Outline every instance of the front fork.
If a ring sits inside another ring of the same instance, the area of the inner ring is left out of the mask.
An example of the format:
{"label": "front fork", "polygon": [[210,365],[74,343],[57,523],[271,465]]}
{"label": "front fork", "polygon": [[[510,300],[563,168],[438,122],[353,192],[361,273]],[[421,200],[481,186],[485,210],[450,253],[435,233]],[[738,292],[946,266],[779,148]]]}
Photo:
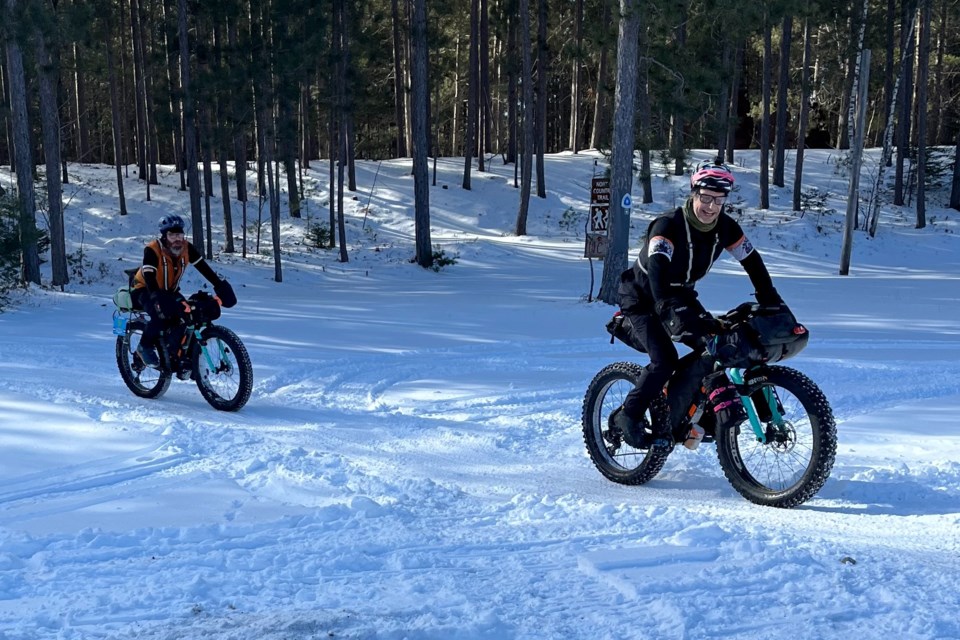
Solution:
{"label": "front fork", "polygon": [[[219,366],[215,364],[207,345],[201,338],[201,331],[198,329],[194,329],[195,338],[200,349],[206,361],[208,367],[208,371],[219,371]],[[218,362],[221,363],[227,362],[225,350],[223,342],[216,338],[216,343],[218,351]]]}
{"label": "front fork", "polygon": [[[752,397],[748,395],[741,395],[741,400],[752,428],[759,442],[767,444],[767,436],[753,403]],[[778,402],[775,394],[771,387],[766,385],[762,387],[763,397],[768,405],[772,423],[780,429],[784,424],[784,419],[778,407]],[[727,373],[731,381],[741,390],[744,386],[743,369],[728,369]]]}

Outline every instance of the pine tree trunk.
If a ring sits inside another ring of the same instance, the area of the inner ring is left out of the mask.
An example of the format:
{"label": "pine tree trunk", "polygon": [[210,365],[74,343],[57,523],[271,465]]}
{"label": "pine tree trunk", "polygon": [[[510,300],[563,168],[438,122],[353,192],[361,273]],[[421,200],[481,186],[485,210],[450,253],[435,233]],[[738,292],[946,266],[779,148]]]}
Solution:
{"label": "pine tree trunk", "polygon": [[639,85],[636,94],[636,101],[640,124],[639,139],[639,145],[641,156],[641,169],[639,179],[642,189],[642,202],[646,204],[653,203],[651,157],[651,143],[652,135],[651,122],[652,116],[649,89],[649,75],[650,61],[647,55],[649,44],[649,39],[646,29],[639,29],[638,51],[643,52],[638,56],[639,70],[638,81]]}
{"label": "pine tree trunk", "polygon": [[[607,103],[608,91],[607,87],[608,67],[608,48],[605,41],[600,43],[598,68],[595,94],[593,119],[591,132],[590,145],[591,149],[597,149],[606,144],[608,138],[607,133]],[[610,19],[610,3],[603,2],[602,24],[607,24]]]}
{"label": "pine tree trunk", "polygon": [[570,132],[568,145],[573,153],[577,154],[579,150],[580,130],[580,123],[581,85],[583,61],[583,0],[575,0],[574,9],[574,42],[575,46],[574,59],[571,74]]}
{"label": "pine tree trunk", "polygon": [[[856,27],[856,36],[852,41],[854,49],[851,54],[852,66],[852,71],[848,84],[849,94],[846,98],[847,117],[846,121],[847,141],[853,142],[855,131],[855,124],[857,120],[856,111],[859,107],[854,104],[854,97],[860,93],[859,83],[862,77],[869,77],[869,70],[861,69],[861,63],[869,0],[864,0],[861,15],[857,17],[855,5],[851,12],[851,24]],[[840,148],[849,148],[848,144]],[[861,135],[861,139],[865,138]]]}
{"label": "pine tree trunk", "polygon": [[611,177],[608,233],[609,239],[598,298],[609,304],[616,304],[619,299],[618,291],[621,273],[627,268],[631,209],[623,207],[624,196],[632,193],[635,132],[634,127],[637,87],[638,37],[642,27],[642,8],[639,0],[620,0],[620,14],[618,40],[616,89],[611,159]]}
{"label": "pine tree trunk", "polygon": [[785,154],[788,117],[788,94],[790,70],[790,55],[792,36],[792,16],[788,14],[783,19],[781,34],[780,61],[780,71],[778,85],[776,129],[773,180],[774,186],[785,187]]}
{"label": "pine tree trunk", "polygon": [[919,111],[917,119],[917,156],[918,160],[917,175],[917,199],[916,228],[920,229],[926,227],[926,206],[925,187],[927,160],[927,88],[929,77],[929,60],[931,17],[931,0],[920,0],[921,24],[918,57],[917,102]]}
{"label": "pine tree trunk", "polygon": [[52,276],[52,285],[61,287],[69,282],[66,257],[62,195],[60,122],[57,89],[59,73],[58,53],[51,50],[52,39],[48,39],[41,29],[35,29],[34,39],[39,87],[43,146],[46,170],[47,202],[47,210],[50,228],[50,241]]}
{"label": "pine tree trunk", "polygon": [[[330,91],[331,107],[329,111],[328,124],[329,157],[328,168],[328,188],[329,196],[328,200],[329,228],[329,248],[335,248],[337,244],[337,230],[336,201],[337,186],[336,181],[336,168],[339,156],[337,131],[339,130],[337,120],[338,107],[336,103],[336,92]],[[330,66],[336,70],[335,65]],[[333,53],[333,45],[330,52]]]}
{"label": "pine tree trunk", "polygon": [[394,106],[397,132],[396,143],[397,158],[407,157],[407,152],[404,103],[404,92],[405,88],[403,80],[404,76],[404,54],[406,47],[401,38],[401,34],[407,31],[401,23],[398,0],[391,0],[392,29],[393,37],[394,87]]}
{"label": "pine tree trunk", "polygon": [[346,129],[345,133],[347,144],[345,150],[347,154],[348,188],[351,192],[356,192],[357,188],[355,163],[356,157],[356,142],[354,114],[355,105],[354,98],[351,53],[352,49],[351,44],[352,21],[351,9],[355,4],[346,1],[343,5],[343,42],[345,105],[345,110],[343,115]]}
{"label": "pine tree trunk", "polygon": [[[674,111],[671,115],[670,146],[671,156],[674,160],[674,175],[678,176],[683,175],[685,168],[685,141],[684,136],[685,118],[679,106],[685,103],[684,92],[684,84],[681,76],[677,78],[674,90]],[[681,0],[680,4],[681,20],[675,31],[675,45],[681,57],[686,49],[687,31],[687,20],[689,16],[689,8],[686,0]]]}
{"label": "pine tree trunk", "polygon": [[772,56],[771,33],[772,29],[768,17],[765,15],[763,30],[762,92],[762,107],[760,131],[760,209],[769,209],[769,163],[770,129],[771,73],[771,60]]}
{"label": "pine tree trunk", "polygon": [[[232,210],[229,186],[229,177],[227,160],[230,156],[230,133],[228,129],[227,117],[231,95],[229,91],[218,91],[212,99],[215,104],[215,114],[216,148],[220,188],[221,205],[223,212],[224,234],[224,253],[231,253],[235,252],[233,239]],[[213,55],[213,65],[215,77],[223,77],[227,72],[224,67],[223,53],[224,39],[224,21],[215,21],[213,27],[214,46]]]}
{"label": "pine tree trunk", "polygon": [[347,71],[345,50],[347,38],[345,12],[345,0],[334,0],[334,59],[337,60],[336,75],[337,76],[335,101],[336,109],[336,143],[338,163],[337,170],[337,232],[340,248],[339,261],[343,263],[349,262],[346,247],[345,218],[344,211],[344,175],[347,158],[346,100],[345,91]]}
{"label": "pine tree trunk", "polygon": [[491,90],[489,66],[490,55],[489,50],[489,40],[490,42],[488,0],[480,0],[479,25],[480,35],[479,48],[478,52],[480,65],[479,72],[479,108],[483,134],[482,139],[484,151],[489,152],[493,149],[492,140],[492,125]]}
{"label": "pine tree trunk", "polygon": [[453,96],[452,101],[452,111],[449,132],[449,155],[454,156],[459,155],[458,143],[458,139],[457,135],[460,129],[460,120],[462,116],[461,103],[462,103],[461,92],[461,66],[462,34],[457,33],[455,46],[452,91]]}
{"label": "pine tree trunk", "polygon": [[545,151],[547,132],[547,83],[549,71],[549,52],[547,40],[547,0],[538,0],[538,47],[537,80],[535,145],[537,157],[536,163],[537,179],[537,197],[546,198],[545,172]]}
{"label": "pine tree trunk", "polygon": [[433,254],[430,230],[429,180],[427,160],[429,153],[429,138],[428,105],[429,97],[428,74],[429,70],[426,16],[426,0],[413,0],[413,9],[411,31],[412,54],[411,67],[411,87],[413,163],[415,206],[415,261],[422,267],[427,268],[433,266]]}
{"label": "pine tree trunk", "polygon": [[[0,122],[2,122],[4,136],[3,140],[5,144],[0,151],[0,164],[7,164],[11,165],[11,171],[15,171],[15,164],[13,160],[14,152],[12,138],[11,120],[8,114],[8,109],[0,109]],[[9,83],[5,51],[5,48],[0,56],[0,97],[5,105],[10,105],[9,92]]]}
{"label": "pine tree trunk", "polygon": [[[278,103],[277,119],[274,125],[277,132],[278,147],[280,155],[278,159],[283,165],[286,175],[289,215],[293,218],[301,218],[301,206],[297,182],[296,153],[297,126],[295,105],[299,95],[299,82],[290,69],[290,63],[286,60],[279,60],[275,73],[277,84],[276,98]],[[288,42],[291,38],[288,16],[284,15],[275,18],[273,26],[273,42]]]}
{"label": "pine tree trunk", "polygon": [[155,59],[152,52],[156,49],[155,39],[157,35],[157,29],[149,29],[145,26],[147,22],[141,6],[141,14],[139,18],[141,22],[141,33],[149,33],[149,41],[145,37],[143,42],[145,107],[147,134],[147,146],[148,178],[147,189],[148,201],[150,197],[150,185],[155,185],[159,182],[157,169],[159,150],[159,146],[153,102],[154,91],[153,86],[153,76],[151,60]]}
{"label": "pine tree trunk", "polygon": [[180,123],[181,118],[176,103],[176,97],[180,91],[178,64],[179,58],[179,48],[177,42],[177,23],[173,20],[176,13],[173,7],[172,0],[164,0],[161,6],[164,12],[164,40],[166,67],[166,77],[168,90],[167,111],[172,131],[173,156],[174,164],[179,176],[181,192],[187,189],[185,174],[186,168],[184,143]]}
{"label": "pine tree trunk", "polygon": [[521,180],[519,209],[514,234],[521,237],[527,234],[527,223],[531,190],[532,157],[534,145],[534,98],[533,94],[532,53],[529,12],[529,0],[519,0],[520,17],[521,63],[521,76],[522,98],[519,116],[522,118],[522,146],[520,150]]}
{"label": "pine tree trunk", "polygon": [[[136,87],[134,75],[128,55],[132,50],[132,46],[128,41],[131,29],[124,25],[123,19],[126,15],[123,10],[124,0],[118,0],[120,11],[120,25],[118,30],[120,42],[119,53],[120,106],[121,113],[125,115],[121,121],[121,127],[122,139],[124,143],[122,163],[124,167],[125,175],[129,175],[128,164],[131,158],[136,158],[138,144],[135,125],[132,134],[128,132],[128,105],[134,105],[134,112],[136,116]],[[134,79],[134,84],[130,86],[130,79]],[[136,179],[142,179],[139,174]]]}
{"label": "pine tree trunk", "polygon": [[[718,104],[719,119],[717,127],[717,160],[721,162],[726,153],[727,135],[730,117],[729,109],[730,99],[730,82],[721,80]],[[724,35],[723,40],[721,58],[722,73],[726,76],[732,75],[732,70],[734,54],[729,38]]]}
{"label": "pine tree trunk", "polygon": [[195,119],[195,110],[191,84],[190,61],[188,34],[188,19],[186,0],[178,0],[178,28],[182,93],[182,112],[183,116],[187,171],[192,221],[192,242],[198,250],[204,248],[204,230],[200,199],[200,184],[198,164],[197,137]]}
{"label": "pine tree trunk", "polygon": [[[139,13],[139,0],[130,0],[131,45],[133,52],[133,66],[134,88],[136,103],[136,150],[138,170],[138,179],[148,182],[147,151],[148,128],[146,110],[146,88],[145,69],[143,55],[144,50]],[[181,7],[185,4],[180,0]]]}
{"label": "pine tree trunk", "polygon": [[[885,184],[885,171],[891,164],[893,145],[894,122],[893,117],[903,83],[907,73],[907,66],[909,59],[906,55],[902,55],[899,74],[895,78],[891,93],[887,99],[886,111],[890,114],[890,118],[886,121],[884,129],[881,160],[879,164],[874,184],[874,189],[868,223],[868,232],[871,237],[875,237],[878,227],[881,198],[880,194],[886,191]],[[908,24],[903,25],[911,38],[916,22],[911,18]]]}
{"label": "pine tree trunk", "polygon": [[[21,278],[24,283],[40,284],[40,265],[37,241],[38,233],[35,222],[36,205],[33,178],[34,165],[27,107],[27,90],[21,45],[15,37],[9,37],[6,42],[7,69],[9,85],[13,150],[15,157],[18,197],[19,219],[19,235],[21,258]],[[23,10],[20,0],[5,0],[9,16],[19,16]]]}
{"label": "pine tree trunk", "polygon": [[[67,95],[67,88],[64,82],[64,74],[59,70],[55,82],[55,89],[58,117],[59,122],[71,122],[73,118],[70,105],[73,98]],[[61,175],[61,185],[69,185],[68,159],[70,155],[69,148],[72,142],[70,138],[71,125],[61,126],[60,137],[60,162],[59,171]],[[62,69],[60,54],[63,50],[58,38],[56,47],[57,53],[57,69]],[[97,157],[92,159],[99,163],[103,162],[103,150],[102,145]]]}
{"label": "pine tree trunk", "polygon": [[211,204],[210,200],[213,190],[212,158],[213,148],[213,133],[209,110],[209,101],[205,98],[203,107],[199,109],[202,165],[203,169],[203,198],[206,234],[206,258],[213,258],[212,239],[213,232],[212,223]]}
{"label": "pine tree trunk", "polygon": [[855,124],[851,136],[850,177],[847,198],[847,205],[841,250],[839,275],[848,275],[852,251],[853,232],[857,227],[860,196],[859,191],[859,183],[863,148],[865,136],[871,50],[860,50],[857,59],[857,81],[852,84],[857,90],[857,96],[851,96],[849,102],[857,107],[851,121]]}
{"label": "pine tree trunk", "polygon": [[[910,154],[910,138],[913,88],[914,84],[913,74],[914,56],[914,30],[907,31],[902,28],[901,33],[900,49],[905,61],[903,68],[905,72],[900,87],[898,98],[898,124],[896,132],[897,144],[897,156],[894,187],[894,204],[902,207],[905,203],[905,193],[904,176],[905,164]],[[912,24],[914,19],[914,3],[910,0],[904,0],[901,25]]]}
{"label": "pine tree trunk", "polygon": [[742,72],[744,52],[744,46],[742,42],[736,47],[734,55],[734,65],[733,76],[731,81],[730,114],[727,130],[726,161],[732,165],[735,160],[736,132],[740,125],[739,109],[740,87]]}
{"label": "pine tree trunk", "polygon": [[[892,117],[891,98],[893,90],[895,75],[895,34],[896,0],[887,0],[887,7],[885,25],[885,51],[886,61],[884,71],[884,130]],[[883,135],[881,131],[879,144],[883,144]]]}
{"label": "pine tree trunk", "polygon": [[313,150],[312,129],[310,125],[310,115],[312,110],[310,102],[311,90],[312,85],[308,79],[301,87],[299,102],[300,144],[299,158],[300,160],[301,192],[303,192],[302,174],[305,170],[310,168],[310,162],[313,156]]}
{"label": "pine tree trunk", "polygon": [[[247,189],[247,148],[248,118],[240,116],[246,105],[250,103],[251,93],[244,82],[242,89],[234,92],[228,99],[228,105],[232,127],[236,189],[236,200],[241,203],[242,208],[241,217],[241,252],[245,259],[247,251],[247,222],[246,215],[248,198]],[[227,26],[227,40],[231,50],[235,52],[239,51],[239,27],[236,20],[231,20]],[[243,66],[251,62],[245,57],[238,57],[232,61],[236,66]],[[232,235],[228,241],[232,247]]]}
{"label": "pine tree trunk", "polygon": [[793,194],[793,211],[801,211],[803,171],[805,143],[809,119],[811,86],[810,88],[811,73],[812,37],[811,21],[808,17],[804,22],[804,47],[801,82],[800,110],[797,137],[795,171]]}
{"label": "pine tree trunk", "polygon": [[127,215],[123,178],[122,172],[123,140],[121,122],[123,116],[120,107],[120,95],[121,91],[117,77],[114,58],[115,54],[113,48],[114,37],[113,39],[114,26],[111,19],[108,15],[107,38],[105,43],[109,81],[114,162],[116,174],[119,205],[121,217]]}
{"label": "pine tree trunk", "polygon": [[954,209],[960,211],[960,132],[958,132],[955,147],[955,154],[954,158],[951,191],[949,206]]}
{"label": "pine tree trunk", "polygon": [[941,0],[938,18],[939,23],[937,36],[936,59],[934,66],[933,98],[930,113],[935,114],[934,130],[932,136],[932,144],[937,145],[947,144],[943,136],[945,111],[942,107],[943,101],[943,90],[944,57],[946,53],[946,37],[948,26],[948,0]]}
{"label": "pine tree trunk", "polygon": [[[837,123],[837,148],[842,149],[849,149],[850,145],[852,123],[850,115],[851,108],[850,97],[854,91],[854,81],[856,73],[857,51],[855,40],[851,38],[847,43],[845,61],[845,74],[840,106]],[[855,33],[857,28],[855,15],[857,6],[851,2],[848,22],[850,34]]]}
{"label": "pine tree trunk", "polygon": [[[519,125],[517,104],[518,100],[518,76],[515,63],[508,68],[507,111],[507,140],[506,163],[517,165],[518,130]],[[518,30],[517,17],[511,14],[508,18],[508,25],[507,56],[514,59],[518,57],[517,53],[517,34]]]}
{"label": "pine tree trunk", "polygon": [[476,109],[478,89],[478,50],[479,28],[479,0],[470,0],[470,26],[468,74],[468,91],[466,121],[466,129],[464,143],[464,172],[462,184],[462,189],[471,190],[471,179],[472,161],[475,150],[475,144],[477,113]]}
{"label": "pine tree trunk", "polygon": [[77,142],[76,152],[78,161],[83,162],[89,161],[90,148],[89,137],[89,118],[87,113],[88,107],[86,97],[86,79],[82,74],[83,65],[81,57],[80,47],[75,42],[72,46],[75,67],[73,75],[76,116]]}

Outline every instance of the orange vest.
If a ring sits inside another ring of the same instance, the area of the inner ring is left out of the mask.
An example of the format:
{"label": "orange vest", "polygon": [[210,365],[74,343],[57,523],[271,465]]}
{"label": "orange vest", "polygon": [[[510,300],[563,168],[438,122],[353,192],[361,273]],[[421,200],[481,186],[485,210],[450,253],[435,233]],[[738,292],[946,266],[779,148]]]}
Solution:
{"label": "orange vest", "polygon": [[[158,264],[156,278],[160,289],[170,291],[176,291],[188,264],[188,258],[190,246],[187,242],[180,256],[175,257],[163,250],[159,240],[155,240],[146,245],[158,255]],[[142,265],[134,277],[134,289],[146,288]]]}

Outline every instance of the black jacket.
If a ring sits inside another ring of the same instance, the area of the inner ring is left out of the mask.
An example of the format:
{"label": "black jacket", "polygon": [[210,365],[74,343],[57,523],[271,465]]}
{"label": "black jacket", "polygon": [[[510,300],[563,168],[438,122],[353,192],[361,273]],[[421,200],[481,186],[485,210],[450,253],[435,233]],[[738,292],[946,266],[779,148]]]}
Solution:
{"label": "black jacket", "polygon": [[725,249],[739,261],[749,276],[761,304],[777,304],[781,301],[763,262],[738,223],[722,211],[713,229],[708,232],[698,231],[686,220],[683,208],[677,208],[674,212],[661,215],[650,224],[638,258],[632,266],[621,274],[619,290],[621,308],[628,314],[657,314],[674,340],[698,339],[709,333],[716,325],[712,317],[697,299],[695,284],[706,275]]}

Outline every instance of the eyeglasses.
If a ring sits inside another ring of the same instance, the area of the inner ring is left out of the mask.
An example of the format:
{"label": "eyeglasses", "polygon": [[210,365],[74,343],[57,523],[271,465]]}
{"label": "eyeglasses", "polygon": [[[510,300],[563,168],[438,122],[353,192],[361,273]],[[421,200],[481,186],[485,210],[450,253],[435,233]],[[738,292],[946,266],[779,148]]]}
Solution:
{"label": "eyeglasses", "polygon": [[701,203],[706,205],[715,204],[719,206],[723,206],[727,200],[727,196],[716,196],[704,194],[697,194],[698,199]]}
{"label": "eyeglasses", "polygon": [[179,233],[175,232],[167,232],[167,240],[182,240],[185,238],[185,234],[182,232]]}

